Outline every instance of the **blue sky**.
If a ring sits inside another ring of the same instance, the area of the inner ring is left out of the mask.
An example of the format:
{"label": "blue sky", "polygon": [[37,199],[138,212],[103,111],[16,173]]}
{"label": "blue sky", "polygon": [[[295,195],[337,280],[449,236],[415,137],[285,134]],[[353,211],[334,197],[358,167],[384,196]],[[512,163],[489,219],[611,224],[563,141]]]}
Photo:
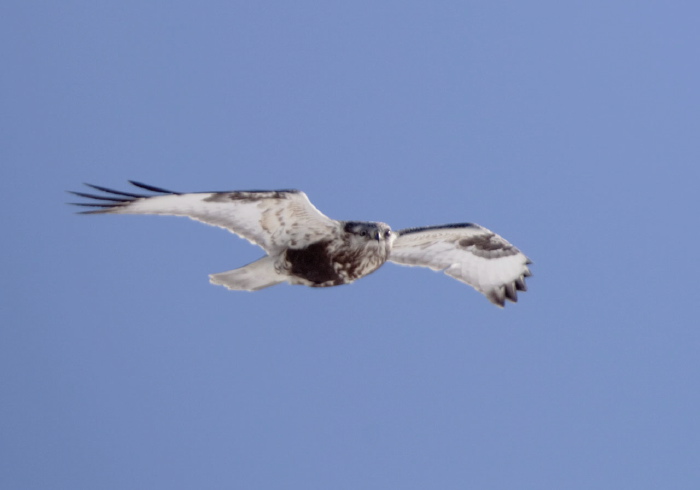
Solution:
{"label": "blue sky", "polygon": [[[700,485],[700,329],[697,304],[700,131],[699,6],[685,1],[491,2],[299,2],[4,2],[0,9],[0,189],[4,198],[0,288],[0,487],[22,489],[245,488],[422,489],[661,488],[694,489]],[[84,181],[121,189],[129,178],[180,191],[300,188],[333,219],[383,220],[396,228],[472,220],[498,232],[533,258],[533,276],[519,302],[500,311],[473,290],[439,273],[390,265],[350,286],[318,290],[283,285],[250,295],[210,285],[206,275],[235,268],[261,256],[260,250],[221,230],[174,217],[78,216],[65,203]]]}

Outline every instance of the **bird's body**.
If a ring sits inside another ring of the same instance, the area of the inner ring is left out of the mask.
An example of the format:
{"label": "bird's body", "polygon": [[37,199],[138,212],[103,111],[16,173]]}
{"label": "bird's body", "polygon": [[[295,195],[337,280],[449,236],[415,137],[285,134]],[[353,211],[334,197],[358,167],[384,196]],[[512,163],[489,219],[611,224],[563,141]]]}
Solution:
{"label": "bird's body", "polygon": [[262,247],[268,255],[239,269],[210,275],[211,282],[231,289],[254,291],[284,282],[315,287],[337,286],[350,283],[375,271],[387,261],[408,265],[423,266],[442,271],[482,292],[494,305],[503,306],[506,299],[517,301],[516,290],[526,290],[524,278],[530,275],[528,259],[516,248],[499,236],[478,225],[463,223],[392,231],[386,223],[376,222],[332,220],[318,211],[303,192],[294,190],[266,191],[237,191],[182,194],[139,183],[131,183],[156,194],[146,195],[112,190],[104,187],[89,185],[106,195],[72,193],[93,201],[77,205],[99,208],[85,214],[109,213],[114,214],[154,214],[184,216],[212,225],[222,227]]}
{"label": "bird's body", "polygon": [[316,287],[336,286],[350,283],[373,272],[386,262],[389,256],[393,240],[388,225],[383,223],[363,222],[339,222],[330,237],[320,239],[300,248],[288,248],[281,256],[277,266],[292,277],[291,283]]}

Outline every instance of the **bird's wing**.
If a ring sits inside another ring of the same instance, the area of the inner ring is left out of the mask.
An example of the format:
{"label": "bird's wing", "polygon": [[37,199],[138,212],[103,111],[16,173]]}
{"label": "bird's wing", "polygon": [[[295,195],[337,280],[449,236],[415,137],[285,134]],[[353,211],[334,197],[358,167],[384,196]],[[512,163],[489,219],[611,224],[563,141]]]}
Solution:
{"label": "bird's wing", "polygon": [[524,254],[500,236],[481,226],[469,223],[461,223],[399,230],[389,257],[390,261],[403,265],[427,267],[444,272],[448,275],[469,285],[485,295],[493,303],[502,307],[507,299],[513,302],[517,301],[517,290],[526,291],[525,278],[531,275],[528,266],[531,262]]}
{"label": "bird's wing", "polygon": [[135,186],[151,192],[147,194],[118,191],[104,187],[85,184],[105,194],[100,195],[77,192],[71,193],[93,201],[74,204],[96,208],[83,213],[87,214],[109,213],[124,214],[143,214],[185,216],[208,224],[224,228],[260,246],[269,253],[276,253],[287,247],[301,247],[318,235],[324,236],[334,229],[336,222],[325,216],[311,204],[305,193],[295,190],[179,193],[136,182],[130,181]]}

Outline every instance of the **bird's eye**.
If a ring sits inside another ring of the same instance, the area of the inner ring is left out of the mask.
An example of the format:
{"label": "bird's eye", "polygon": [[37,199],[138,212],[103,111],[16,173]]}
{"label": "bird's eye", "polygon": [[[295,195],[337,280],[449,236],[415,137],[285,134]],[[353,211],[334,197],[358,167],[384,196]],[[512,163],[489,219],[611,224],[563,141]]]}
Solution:
{"label": "bird's eye", "polygon": [[388,230],[384,233],[385,238],[387,238],[391,236],[391,232],[392,231]]}
{"label": "bird's eye", "polygon": [[364,236],[363,237],[367,235],[367,231],[366,230],[362,230],[360,233],[360,236]]}

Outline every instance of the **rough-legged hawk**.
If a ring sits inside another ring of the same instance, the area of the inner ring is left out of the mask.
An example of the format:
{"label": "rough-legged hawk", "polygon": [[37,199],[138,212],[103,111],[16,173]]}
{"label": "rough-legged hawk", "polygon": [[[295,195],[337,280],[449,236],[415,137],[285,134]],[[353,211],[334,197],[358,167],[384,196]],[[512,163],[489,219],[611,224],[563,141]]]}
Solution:
{"label": "rough-legged hawk", "polygon": [[224,228],[263,248],[268,255],[239,269],[210,275],[211,282],[235,290],[254,291],[284,282],[315,287],[335,286],[350,283],[373,272],[388,260],[403,265],[428,267],[440,271],[475,288],[495,304],[502,307],[507,299],[513,302],[517,300],[517,291],[526,291],[525,277],[530,276],[530,260],[515,247],[498,235],[476,224],[464,223],[403,229],[394,232],[385,222],[339,221],[328,218],[314,207],[303,192],[297,190],[178,193],[131,181],[135,186],[153,193],[149,195],[118,191],[95,185],[86,185],[106,194],[100,195],[77,192],[72,193],[93,201],[74,204],[98,208],[83,213],[144,214],[185,216],[212,225]]}

